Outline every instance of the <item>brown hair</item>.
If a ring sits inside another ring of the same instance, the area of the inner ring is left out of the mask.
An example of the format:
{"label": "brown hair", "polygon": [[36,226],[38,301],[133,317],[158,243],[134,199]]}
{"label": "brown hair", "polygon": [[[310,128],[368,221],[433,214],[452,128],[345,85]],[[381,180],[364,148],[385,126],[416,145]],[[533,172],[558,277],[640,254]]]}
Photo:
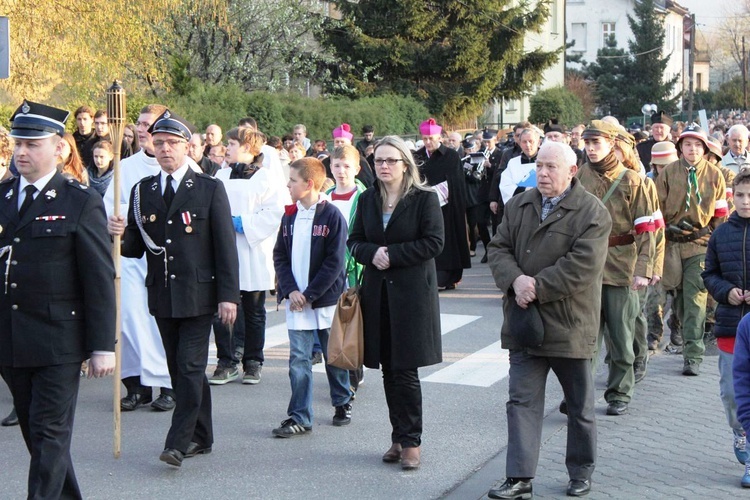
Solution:
{"label": "brown hair", "polygon": [[356,147],[349,145],[345,145],[334,149],[334,150],[330,156],[331,160],[340,159],[349,159],[354,160],[355,166],[359,164],[360,160],[360,156],[359,152]]}
{"label": "brown hair", "polygon": [[614,148],[619,151],[620,151],[623,157],[622,162],[625,167],[636,172],[640,172],[641,168],[640,162],[637,156],[636,150],[626,141],[617,138],[615,141]]}
{"label": "brown hair", "polygon": [[320,191],[326,178],[326,171],[324,165],[320,160],[310,157],[306,157],[294,161],[289,166],[290,169],[295,169],[303,180],[306,181],[312,180],[315,190]]}
{"label": "brown hair", "polygon": [[250,154],[254,156],[254,157],[259,155],[262,148],[266,141],[265,135],[262,133],[248,127],[235,127],[226,133],[227,138],[238,142],[241,146],[245,146]]}
{"label": "brown hair", "polygon": [[[7,166],[10,164],[10,160],[13,154],[14,146],[14,142],[13,138],[9,135],[8,131],[4,127],[0,126],[0,164],[3,166]],[[75,141],[73,146],[75,149]]]}
{"label": "brown hair", "polygon": [[83,114],[84,113],[88,114],[93,118],[95,112],[94,111],[91,107],[87,105],[84,105],[77,108],[74,113],[74,118],[77,118],[79,114]]}
{"label": "brown hair", "polygon": [[732,182],[732,188],[736,188],[739,184],[750,183],[750,168],[742,168],[735,176]]}
{"label": "brown hair", "polygon": [[106,110],[97,110],[94,116],[94,120],[95,119],[103,117],[108,117]]}
{"label": "brown hair", "polygon": [[62,174],[73,178],[82,184],[88,184],[88,175],[78,152],[75,140],[72,134],[66,132],[62,139],[69,144],[70,154],[64,164],[60,165],[59,169]]}
{"label": "brown hair", "polygon": [[149,104],[140,109],[140,114],[154,114],[155,116],[159,116],[165,112],[167,108],[165,105],[157,104]]}
{"label": "brown hair", "polygon": [[97,149],[103,149],[110,153],[110,155],[113,155],[114,153],[113,147],[111,142],[107,141],[99,141],[94,144],[94,145],[91,150],[92,152]]}

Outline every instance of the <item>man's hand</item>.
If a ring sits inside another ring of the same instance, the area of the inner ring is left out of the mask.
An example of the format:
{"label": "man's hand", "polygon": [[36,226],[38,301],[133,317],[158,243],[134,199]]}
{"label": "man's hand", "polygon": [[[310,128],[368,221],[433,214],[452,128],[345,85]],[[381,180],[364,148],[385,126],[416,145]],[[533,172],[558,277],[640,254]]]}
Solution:
{"label": "man's hand", "polygon": [[661,280],[661,276],[655,274],[653,275],[652,276],[650,282],[649,280],[649,285],[652,286],[657,285]]}
{"label": "man's hand", "polygon": [[225,326],[231,327],[234,323],[236,319],[237,313],[237,304],[230,302],[222,302],[218,304],[218,314],[221,321]]}
{"label": "man's hand", "polygon": [[299,291],[295,290],[289,294],[290,311],[297,312],[302,311],[302,310],[307,301],[305,296]]}
{"label": "man's hand", "polygon": [[746,300],[744,295],[741,289],[737,288],[734,288],[729,291],[728,295],[727,300],[730,305],[736,306],[742,304]]}
{"label": "man's hand", "polygon": [[108,220],[107,227],[109,234],[114,236],[116,235],[123,236],[125,229],[125,217],[112,215]]}
{"label": "man's hand", "polygon": [[525,309],[527,308],[528,304],[536,300],[535,283],[535,279],[532,277],[524,275],[520,275],[513,282],[512,286],[516,296],[516,301],[519,306]]}
{"label": "man's hand", "polygon": [[89,361],[88,378],[98,378],[112,375],[114,372],[116,360],[114,353],[98,354],[92,354],[92,355]]}
{"label": "man's hand", "polygon": [[387,247],[379,247],[374,256],[372,262],[375,267],[380,270],[384,270],[390,268],[390,262]]}
{"label": "man's hand", "polygon": [[499,206],[498,202],[492,201],[494,202],[490,202],[489,206],[491,211],[494,213],[492,214],[497,214],[498,206]]}
{"label": "man's hand", "polygon": [[631,286],[632,290],[637,291],[644,288],[648,286],[650,280],[647,278],[639,276],[635,276],[633,282]]}

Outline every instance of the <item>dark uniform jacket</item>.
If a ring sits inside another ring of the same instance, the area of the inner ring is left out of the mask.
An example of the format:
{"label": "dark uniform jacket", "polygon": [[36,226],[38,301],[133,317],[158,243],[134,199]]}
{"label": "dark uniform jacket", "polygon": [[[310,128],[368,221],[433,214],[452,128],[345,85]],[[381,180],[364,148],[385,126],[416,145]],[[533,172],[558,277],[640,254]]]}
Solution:
{"label": "dark uniform jacket", "polygon": [[[234,229],[227,195],[221,182],[203,173],[197,173],[188,167],[168,211],[164,201],[159,174],[145,178],[135,185],[131,193],[127,227],[122,239],[122,256],[140,258],[146,251],[148,266],[146,281],[150,314],[160,318],[182,318],[216,313],[219,302],[239,303],[239,268]],[[134,207],[136,190],[140,191],[140,210],[144,229],[156,245],[166,248],[166,269],[164,254],[155,255],[147,249],[136,223]]]}
{"label": "dark uniform jacket", "polygon": [[106,217],[101,196],[87,187],[56,173],[35,199],[21,220],[18,215],[19,180],[12,178],[0,183],[0,247],[12,247],[12,254],[0,258],[0,268],[5,271],[8,258],[7,288],[0,290],[0,366],[37,367],[79,362],[88,358],[93,351],[114,351],[115,318],[114,268],[111,256],[111,243],[106,227]]}

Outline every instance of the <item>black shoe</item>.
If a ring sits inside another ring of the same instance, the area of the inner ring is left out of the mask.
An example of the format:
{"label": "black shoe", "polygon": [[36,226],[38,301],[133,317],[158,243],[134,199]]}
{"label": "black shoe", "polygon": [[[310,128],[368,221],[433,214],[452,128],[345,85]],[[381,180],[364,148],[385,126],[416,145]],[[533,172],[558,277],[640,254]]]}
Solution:
{"label": "black shoe", "polygon": [[347,425],[351,423],[351,413],[352,405],[348,403],[340,406],[335,407],[335,414],[332,421],[332,425],[337,426],[343,426]]}
{"label": "black shoe", "polygon": [[568,409],[566,399],[562,398],[564,399],[560,402],[559,408],[559,412],[565,415],[569,414],[568,413]]}
{"label": "black shoe", "polygon": [[568,497],[569,496],[579,497],[588,495],[591,489],[591,484],[590,480],[580,480],[574,479],[569,481],[566,493]]}
{"label": "black shoe", "polygon": [[181,451],[175,449],[167,448],[160,454],[159,459],[164,462],[170,465],[177,467],[181,467],[184,455]]}
{"label": "black shoe", "polygon": [[156,411],[169,411],[175,409],[176,402],[174,398],[170,395],[162,393],[151,405],[152,409]]}
{"label": "black shoe", "polygon": [[695,360],[687,360],[687,358],[684,362],[682,374],[686,376],[699,376],[699,371],[700,363]]}
{"label": "black shoe", "polygon": [[191,442],[188,447],[184,455],[184,458],[190,458],[200,454],[209,454],[213,451],[211,446],[204,446],[199,444],[195,442]]}
{"label": "black shoe", "polygon": [[648,349],[652,351],[654,351],[658,350],[660,339],[650,334],[647,337]]}
{"label": "black shoe", "polygon": [[313,365],[322,363],[323,361],[323,357],[322,352],[314,352],[312,358],[311,357],[311,362]]}
{"label": "black shoe", "polygon": [[140,406],[144,406],[152,402],[152,394],[146,394],[130,393],[125,397],[120,400],[121,411],[132,411],[136,409]]}
{"label": "black shoe", "polygon": [[488,257],[486,251],[485,253],[481,260],[480,259],[480,263],[488,263]]}
{"label": "black shoe", "polygon": [[648,357],[642,361],[636,361],[633,366],[634,368],[635,383],[638,383],[644,379],[646,375],[647,369]]}
{"label": "black shoe", "polygon": [[3,427],[7,427],[19,425],[19,421],[17,415],[15,407],[14,406],[9,415],[3,419],[0,423]]}
{"label": "black shoe", "polygon": [[287,438],[306,434],[312,432],[312,427],[308,427],[300,425],[295,421],[290,418],[288,420],[282,421],[280,427],[273,429],[272,434],[277,437],[283,438]]}
{"label": "black shoe", "polygon": [[628,413],[628,403],[621,401],[613,401],[609,403],[605,414],[612,416],[620,416]]}
{"label": "black shoe", "polygon": [[533,498],[533,493],[531,481],[526,481],[510,478],[508,478],[504,483],[496,488],[494,487],[488,491],[488,498],[499,499],[520,499],[527,500]]}

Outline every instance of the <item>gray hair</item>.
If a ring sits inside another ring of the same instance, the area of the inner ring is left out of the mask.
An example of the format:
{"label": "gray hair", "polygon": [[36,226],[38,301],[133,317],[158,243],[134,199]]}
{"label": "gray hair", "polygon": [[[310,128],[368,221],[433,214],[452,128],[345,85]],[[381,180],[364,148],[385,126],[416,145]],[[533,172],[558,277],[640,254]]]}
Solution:
{"label": "gray hair", "polygon": [[726,135],[727,137],[731,137],[733,133],[737,133],[742,135],[747,140],[750,136],[750,131],[745,125],[741,124],[735,124],[729,129]]}
{"label": "gray hair", "polygon": [[577,157],[572,148],[568,145],[563,143],[551,141],[546,141],[540,146],[539,153],[547,149],[553,149],[555,154],[560,157],[565,161],[566,166],[572,166],[577,165]]}

